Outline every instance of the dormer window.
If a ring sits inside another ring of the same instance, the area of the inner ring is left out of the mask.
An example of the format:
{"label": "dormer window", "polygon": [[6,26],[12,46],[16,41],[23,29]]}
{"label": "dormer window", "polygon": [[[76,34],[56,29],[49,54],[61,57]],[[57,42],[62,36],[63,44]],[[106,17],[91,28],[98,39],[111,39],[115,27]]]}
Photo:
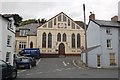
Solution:
{"label": "dormer window", "polygon": [[28,30],[20,30],[20,36],[27,36]]}
{"label": "dormer window", "polygon": [[9,21],[7,25],[8,29],[13,29],[11,21],[10,23]]}
{"label": "dormer window", "polygon": [[106,34],[108,35],[112,35],[111,30],[111,28],[106,28]]}

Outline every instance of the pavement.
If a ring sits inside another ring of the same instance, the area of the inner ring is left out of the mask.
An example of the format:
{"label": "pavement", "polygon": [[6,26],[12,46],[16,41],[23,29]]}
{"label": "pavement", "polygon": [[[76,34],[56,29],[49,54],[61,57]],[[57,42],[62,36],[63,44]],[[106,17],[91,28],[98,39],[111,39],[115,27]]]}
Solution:
{"label": "pavement", "polygon": [[86,69],[89,67],[86,67],[85,63],[82,62],[81,59],[75,59],[74,61],[73,59],[73,63],[77,68]]}
{"label": "pavement", "polygon": [[20,78],[28,78],[32,79],[41,78],[114,78],[118,77],[118,72],[117,70],[113,70],[99,69],[94,69],[85,67],[85,63],[84,65],[80,59],[80,57],[62,57],[60,58],[42,58],[38,60],[37,61],[37,66],[30,68],[32,69],[19,70],[17,79],[16,80],[20,79],[23,80],[23,79]]}

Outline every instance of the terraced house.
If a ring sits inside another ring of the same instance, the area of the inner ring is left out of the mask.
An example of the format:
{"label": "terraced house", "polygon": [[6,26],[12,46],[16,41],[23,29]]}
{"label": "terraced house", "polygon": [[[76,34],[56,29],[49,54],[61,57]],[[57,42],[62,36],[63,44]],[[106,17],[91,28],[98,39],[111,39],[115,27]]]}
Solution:
{"label": "terraced house", "polygon": [[12,66],[13,64],[13,58],[14,48],[15,42],[14,44],[15,40],[15,31],[16,27],[15,27],[13,18],[11,17],[12,18],[7,18],[0,14],[0,59],[10,63]]}
{"label": "terraced house", "polygon": [[62,12],[58,14],[50,19],[45,23],[41,25],[38,25],[36,30],[33,31],[34,35],[33,34],[29,34],[30,31],[31,33],[30,29],[26,28],[26,29],[21,28],[21,30],[19,27],[18,32],[19,33],[16,33],[17,35],[22,33],[20,32],[22,31],[24,32],[21,34],[26,34],[27,37],[24,39],[23,40],[23,36],[19,37],[16,36],[16,51],[19,51],[20,49],[22,44],[22,48],[27,48],[25,47],[30,48],[30,47],[33,48],[40,48],[41,54],[44,56],[52,56],[56,55],[54,56],[65,55],[80,55],[81,51],[81,47],[84,47],[85,43],[84,45],[84,35],[83,22],[79,21],[75,21],[66,15],[66,14]]}

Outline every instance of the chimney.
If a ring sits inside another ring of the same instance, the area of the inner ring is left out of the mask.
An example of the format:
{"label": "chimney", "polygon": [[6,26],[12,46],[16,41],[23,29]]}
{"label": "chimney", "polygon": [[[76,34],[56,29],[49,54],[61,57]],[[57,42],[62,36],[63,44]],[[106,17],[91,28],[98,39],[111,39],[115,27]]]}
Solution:
{"label": "chimney", "polygon": [[113,16],[111,19],[111,21],[116,21],[114,22],[118,21],[118,16]]}
{"label": "chimney", "polygon": [[89,20],[92,19],[90,20],[95,20],[95,13],[94,15],[91,11],[90,13]]}

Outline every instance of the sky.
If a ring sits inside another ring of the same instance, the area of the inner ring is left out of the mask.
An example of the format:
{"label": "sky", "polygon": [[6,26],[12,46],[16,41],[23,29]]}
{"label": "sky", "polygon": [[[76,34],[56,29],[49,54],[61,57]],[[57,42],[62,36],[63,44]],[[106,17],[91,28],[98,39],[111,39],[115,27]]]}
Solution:
{"label": "sky", "polygon": [[83,21],[83,4],[85,4],[86,10],[86,18],[88,23],[89,19],[90,12],[93,12],[95,15],[96,19],[103,20],[111,20],[111,16],[112,17],[116,15],[118,15],[118,3],[120,0],[1,0],[0,5],[1,10],[0,11],[3,14],[7,14],[9,13],[13,14],[15,13],[20,15],[21,17],[22,15],[23,20],[30,19],[36,18],[35,19],[41,18],[39,19],[44,18],[46,18],[48,20],[61,12],[63,12],[73,19],[73,20],[77,21],[80,20],[78,21]]}

